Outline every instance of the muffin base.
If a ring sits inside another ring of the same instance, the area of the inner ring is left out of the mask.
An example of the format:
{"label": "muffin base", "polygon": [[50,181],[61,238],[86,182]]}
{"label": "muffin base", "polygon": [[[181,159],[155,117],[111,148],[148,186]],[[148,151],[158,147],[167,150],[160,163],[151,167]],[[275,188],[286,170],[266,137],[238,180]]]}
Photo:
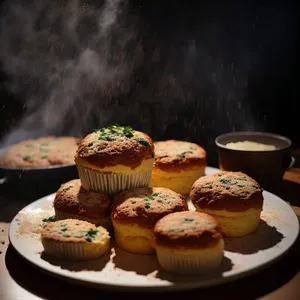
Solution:
{"label": "muffin base", "polygon": [[163,171],[156,167],[154,167],[152,174],[151,187],[165,187],[183,195],[188,195],[191,187],[196,180],[201,177],[205,175],[205,166],[203,166],[195,169],[187,170],[179,172],[169,172]]}
{"label": "muffin base", "polygon": [[44,249],[45,253],[54,257],[73,260],[89,260],[98,258],[103,255],[109,250],[110,243],[108,240],[104,245],[97,243],[77,243],[63,242],[45,238],[42,238],[42,242]]}
{"label": "muffin base", "polygon": [[215,246],[207,249],[179,250],[170,249],[165,247],[157,246],[155,247],[159,264],[166,270],[169,271],[180,274],[200,274],[211,271],[217,268],[221,263],[223,259],[224,251],[224,244],[223,240],[219,240],[221,241]]}
{"label": "muffin base", "polygon": [[155,250],[152,246],[150,241],[148,237],[144,236],[126,236],[115,230],[114,235],[117,246],[128,252],[136,254],[155,254]]}
{"label": "muffin base", "polygon": [[96,225],[97,226],[101,226],[107,229],[108,230],[110,230],[112,227],[111,221],[109,216],[106,218],[90,218],[73,214],[71,214],[59,211],[59,210],[55,208],[54,207],[56,220],[72,219],[76,219],[86,221]]}
{"label": "muffin base", "polygon": [[224,235],[228,237],[241,237],[256,231],[260,223],[260,219],[261,209],[253,209],[253,208],[243,212],[235,212],[217,211],[207,210],[201,209],[195,205],[196,211],[203,212],[209,214],[215,218],[219,222],[221,230]]}
{"label": "muffin base", "polygon": [[104,173],[83,167],[84,166],[77,165],[78,172],[83,188],[89,191],[92,191],[100,193],[107,193],[105,194],[113,195],[121,191],[127,190],[140,187],[145,187],[149,186],[151,179],[152,173],[152,169],[148,171],[144,172],[138,172],[130,174],[112,173]]}

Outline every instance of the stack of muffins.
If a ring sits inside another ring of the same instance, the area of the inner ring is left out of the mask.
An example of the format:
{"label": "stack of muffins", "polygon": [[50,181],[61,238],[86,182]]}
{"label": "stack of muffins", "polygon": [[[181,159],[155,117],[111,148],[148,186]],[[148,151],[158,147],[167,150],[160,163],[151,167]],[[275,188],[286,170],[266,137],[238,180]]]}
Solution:
{"label": "stack of muffins", "polygon": [[[253,231],[257,228],[263,200],[261,188],[253,179],[242,173],[225,172],[215,175],[205,176],[206,158],[206,151],[197,144],[172,140],[154,143],[147,134],[137,131],[127,126],[111,125],[89,134],[79,144],[75,159],[80,179],[75,180],[62,184],[54,199],[55,221],[46,223],[42,231],[42,242],[46,253],[60,258],[81,260],[99,257],[108,251],[112,234],[117,246],[131,253],[152,255],[156,253],[160,265],[167,270],[179,273],[200,273],[214,269],[220,265],[223,257],[223,235],[232,236],[241,236]],[[186,196],[190,197],[197,211],[189,211]]]}

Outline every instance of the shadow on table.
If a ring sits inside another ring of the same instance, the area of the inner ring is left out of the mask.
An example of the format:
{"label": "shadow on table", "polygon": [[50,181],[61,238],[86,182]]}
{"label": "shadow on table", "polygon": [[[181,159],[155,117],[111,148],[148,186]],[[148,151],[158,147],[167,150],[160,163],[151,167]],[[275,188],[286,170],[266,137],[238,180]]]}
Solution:
{"label": "shadow on table", "polygon": [[134,254],[127,252],[120,248],[114,245],[114,248],[115,254],[112,260],[116,268],[122,269],[122,270],[135,272],[136,274],[143,275],[147,275],[153,272],[159,268],[159,266],[155,255],[144,255]]}
{"label": "shadow on table", "polygon": [[[271,226],[264,221],[260,219],[260,224],[257,231],[254,233],[249,234],[243,237],[238,238],[225,238],[225,250],[238,253],[245,254],[252,254],[258,252],[258,251],[267,249],[275,246],[284,238],[283,234],[277,231],[276,227]],[[268,237],[266,240],[266,236]]]}
{"label": "shadow on table", "polygon": [[81,271],[101,271],[106,265],[110,258],[111,253],[107,253],[107,254],[97,259],[86,261],[71,261],[58,259],[48,255],[44,252],[42,252],[41,257],[41,259],[47,262],[52,265],[57,266],[58,266],[62,269],[63,269],[76,272]]}
{"label": "shadow on table", "polygon": [[[258,273],[233,282],[209,288],[199,289],[195,291],[176,292],[176,295],[183,298],[192,297],[205,297],[209,299],[241,299],[246,300],[251,299],[256,299],[277,289],[292,278],[300,268],[299,254],[300,244],[299,239],[289,252],[281,261]],[[99,290],[84,286],[80,286],[64,281],[58,279],[41,272],[25,262],[19,257],[10,245],[5,256],[6,266],[11,276],[20,286],[42,298],[49,299],[74,299],[99,298]],[[158,293],[154,295],[151,293],[117,293],[113,290],[107,291],[102,290],[101,297],[112,299],[123,299],[127,297],[133,300],[144,299],[142,300],[165,297],[166,294]],[[228,262],[225,261],[225,267]]]}
{"label": "shadow on table", "polygon": [[[180,282],[184,281],[188,282],[195,281],[199,281],[199,276],[189,276],[185,275],[183,279],[183,276],[178,275],[167,272],[160,267],[158,263],[156,255],[142,255],[132,254],[125,251],[120,248],[115,246],[115,255],[113,258],[113,262],[115,267],[126,271],[133,272],[140,275],[150,275],[151,277],[152,272],[154,277],[159,279],[166,280],[172,282]],[[221,277],[223,273],[232,269],[232,263],[230,259],[225,256],[222,263],[219,268],[201,277],[208,280],[212,278]]]}
{"label": "shadow on table", "polygon": [[[277,289],[291,279],[299,269],[300,265],[298,258],[298,254],[300,242],[298,241],[296,246],[293,247],[287,256],[283,257],[282,260],[270,267],[254,275],[229,283],[209,288],[194,291],[176,292],[179,297],[205,297],[209,299],[217,299],[224,298],[250,300],[256,299]],[[25,262],[19,257],[11,246],[7,249],[5,260],[6,266],[11,276],[19,285],[42,298],[49,299],[82,299],[99,297],[99,290],[91,288],[80,286],[52,277],[40,272]],[[101,293],[101,297],[112,299],[123,299],[128,297],[133,300],[143,299],[144,300],[149,299],[165,297],[166,294],[158,293],[153,295],[152,293],[117,293],[114,291],[103,291]]]}

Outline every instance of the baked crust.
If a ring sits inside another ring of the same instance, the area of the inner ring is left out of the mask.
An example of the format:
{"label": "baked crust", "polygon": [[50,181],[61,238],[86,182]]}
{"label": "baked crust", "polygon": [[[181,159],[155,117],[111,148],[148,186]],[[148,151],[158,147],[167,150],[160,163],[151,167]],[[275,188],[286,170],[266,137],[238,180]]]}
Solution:
{"label": "baked crust", "polygon": [[67,136],[56,137],[52,136],[48,136],[35,139],[31,139],[25,140],[13,145],[9,146],[6,150],[3,156],[0,161],[0,165],[8,167],[38,167],[56,165],[69,164],[74,163],[74,156],[78,147],[79,139],[75,137]]}
{"label": "baked crust", "polygon": [[263,198],[262,189],[258,183],[254,179],[242,172],[236,172],[222,171],[214,174],[205,176],[198,179],[193,185],[190,191],[190,198],[194,205],[197,205],[200,209],[219,210],[233,211],[234,212],[245,211],[251,208],[261,209],[263,204]]}
{"label": "baked crust", "polygon": [[[84,234],[85,232],[94,231],[98,231],[95,225],[85,221],[73,219],[68,219],[62,220],[47,223],[45,227],[42,229],[41,236],[42,239],[49,239],[55,241],[65,242],[78,243],[87,243],[87,238]],[[67,228],[64,235],[59,232],[63,227]]]}
{"label": "baked crust", "polygon": [[146,228],[152,228],[159,219],[170,213],[178,211],[184,211],[188,210],[187,202],[183,196],[167,188],[156,187],[158,188],[139,188],[122,192],[116,195],[113,200],[111,219],[124,224],[130,224],[134,223]]}
{"label": "baked crust", "polygon": [[117,126],[118,130],[116,130],[117,133],[112,132],[104,128],[89,134],[83,139],[81,141],[75,156],[75,162],[80,164],[80,160],[83,160],[92,165],[98,168],[102,168],[120,165],[124,165],[132,168],[133,169],[137,167],[146,159],[153,159],[154,155],[154,145],[152,139],[147,134],[131,129],[130,134],[124,135],[122,129],[118,128],[126,128],[128,127]]}
{"label": "baked crust", "polygon": [[207,214],[193,211],[185,211],[183,212],[177,212],[167,215],[159,220],[154,227],[154,240],[156,245],[175,249],[190,248],[194,249],[197,248],[203,249],[213,247],[219,242],[222,237],[217,221],[211,216]]}
{"label": "baked crust", "polygon": [[172,140],[168,140],[164,141],[160,141],[155,143],[155,167],[167,172],[179,172],[183,170],[188,170],[200,166],[206,166],[207,162],[206,160],[207,154],[205,150],[200,146],[194,143],[184,141]]}
{"label": "baked crust", "polygon": [[104,218],[110,216],[110,209],[111,199],[108,195],[99,193],[86,191],[81,185],[81,181],[79,179],[75,179],[61,185],[57,192],[53,203],[55,208],[60,211],[66,213],[76,215],[93,219],[94,218]]}

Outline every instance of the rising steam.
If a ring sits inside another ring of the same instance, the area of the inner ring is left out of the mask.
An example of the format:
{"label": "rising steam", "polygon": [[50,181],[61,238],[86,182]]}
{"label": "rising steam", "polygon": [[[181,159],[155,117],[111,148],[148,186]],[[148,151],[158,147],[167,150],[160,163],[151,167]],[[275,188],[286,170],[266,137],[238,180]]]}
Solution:
{"label": "rising steam", "polygon": [[[254,120],[248,103],[244,100],[248,82],[249,60],[247,45],[248,36],[243,32],[237,32],[237,40],[233,48],[225,47],[224,24],[229,23],[227,19],[222,23],[212,7],[209,23],[202,27],[200,22],[197,30],[187,22],[183,28],[172,16],[169,22],[159,19],[154,12],[148,25],[141,16],[139,25],[128,10],[127,2],[120,0],[92,1],[68,0],[70,1],[38,0],[25,1],[9,0],[2,10],[0,40],[0,59],[3,63],[4,70],[10,79],[7,84],[8,89],[22,98],[26,105],[26,114],[15,129],[5,137],[3,143],[8,144],[27,138],[49,134],[82,136],[94,128],[113,122],[132,125],[148,133],[155,139],[177,138],[195,141],[207,148],[214,146],[214,136],[225,131],[251,129],[259,126]],[[162,19],[171,14],[160,15]],[[227,25],[228,30],[236,26]]]}
{"label": "rising steam", "polygon": [[99,109],[108,105],[112,98],[125,92],[129,82],[131,62],[125,60],[125,53],[128,42],[134,38],[133,31],[124,28],[124,14],[126,7],[123,0],[107,0],[98,6],[90,4],[83,4],[77,0],[66,2],[49,0],[45,1],[34,0],[30,2],[9,1],[4,8],[1,23],[1,38],[0,57],[3,62],[4,71],[11,79],[10,90],[17,94],[21,94],[26,100],[27,112],[17,128],[5,138],[5,143],[11,143],[29,137],[34,137],[46,134],[69,134],[80,135],[91,129],[91,119],[96,118],[98,125],[104,124],[107,120],[104,112]]}

